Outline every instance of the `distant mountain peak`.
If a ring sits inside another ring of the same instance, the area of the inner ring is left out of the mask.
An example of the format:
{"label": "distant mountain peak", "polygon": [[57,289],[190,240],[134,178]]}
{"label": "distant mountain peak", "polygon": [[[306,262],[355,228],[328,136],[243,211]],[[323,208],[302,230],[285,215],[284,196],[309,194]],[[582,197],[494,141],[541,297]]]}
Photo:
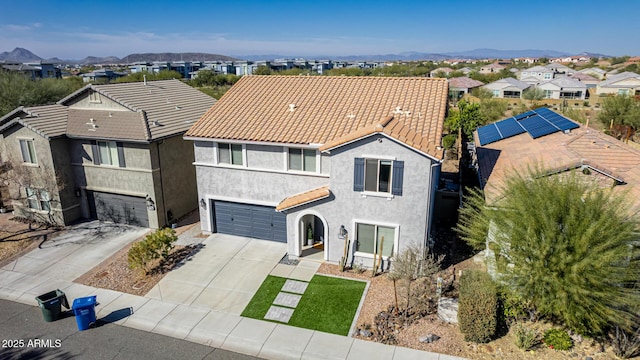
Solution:
{"label": "distant mountain peak", "polygon": [[0,61],[12,61],[23,62],[38,61],[42,60],[42,58],[34,54],[30,51],[23,48],[17,47],[10,52],[4,52],[0,53]]}

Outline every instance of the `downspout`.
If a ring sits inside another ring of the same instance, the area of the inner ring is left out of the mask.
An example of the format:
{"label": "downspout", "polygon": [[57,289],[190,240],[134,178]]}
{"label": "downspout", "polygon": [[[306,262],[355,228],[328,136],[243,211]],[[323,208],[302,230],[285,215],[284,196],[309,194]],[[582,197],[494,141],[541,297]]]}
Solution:
{"label": "downspout", "polygon": [[433,196],[437,189],[438,184],[436,182],[434,185],[434,167],[441,166],[442,162],[437,162],[430,165],[430,178],[432,186],[429,190],[428,195],[428,210],[426,216],[425,222],[426,226],[423,244],[423,249],[429,245],[431,226],[433,215],[433,210],[435,209]]}
{"label": "downspout", "polygon": [[160,180],[161,199],[162,201],[163,215],[165,224],[161,226],[159,223],[159,227],[161,227],[165,225],[167,225],[167,210],[165,204],[165,196],[163,184],[162,168],[161,164],[160,149],[159,151],[160,144],[164,141],[162,140],[161,140],[156,143],[158,165]]}

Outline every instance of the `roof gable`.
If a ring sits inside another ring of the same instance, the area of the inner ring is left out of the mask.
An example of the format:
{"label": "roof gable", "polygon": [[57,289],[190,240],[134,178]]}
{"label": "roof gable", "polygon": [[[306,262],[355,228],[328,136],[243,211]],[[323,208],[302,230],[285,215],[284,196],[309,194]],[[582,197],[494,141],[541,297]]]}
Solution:
{"label": "roof gable", "polygon": [[383,77],[280,76],[244,76],[187,132],[186,137],[296,144],[328,144],[348,136],[353,137],[364,136],[381,123],[393,116],[420,139],[403,139],[412,143],[427,144],[433,149],[440,145],[446,105],[448,86],[447,79]]}

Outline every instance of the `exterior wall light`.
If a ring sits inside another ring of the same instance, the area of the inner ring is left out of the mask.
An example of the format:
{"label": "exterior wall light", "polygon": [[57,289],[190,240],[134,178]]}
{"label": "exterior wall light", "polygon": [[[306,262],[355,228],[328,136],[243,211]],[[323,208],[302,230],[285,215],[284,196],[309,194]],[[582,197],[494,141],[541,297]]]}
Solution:
{"label": "exterior wall light", "polygon": [[147,209],[151,211],[155,211],[156,210],[155,203],[148,194],[147,196],[146,194],[146,203]]}
{"label": "exterior wall light", "polygon": [[341,225],[339,231],[338,238],[340,239],[344,239],[348,233],[344,225]]}
{"label": "exterior wall light", "polygon": [[199,203],[201,208],[204,208],[202,209],[206,210],[206,204],[205,200],[201,198]]}

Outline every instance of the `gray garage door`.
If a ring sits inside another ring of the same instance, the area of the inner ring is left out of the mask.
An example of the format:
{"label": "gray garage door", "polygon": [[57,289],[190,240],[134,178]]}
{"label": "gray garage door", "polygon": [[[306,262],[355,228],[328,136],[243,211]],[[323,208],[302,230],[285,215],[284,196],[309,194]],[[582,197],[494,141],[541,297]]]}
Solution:
{"label": "gray garage door", "polygon": [[149,222],[145,198],[100,192],[87,191],[91,217],[95,219],[117,223],[121,223],[144,227],[149,227]]}
{"label": "gray garage door", "polygon": [[255,238],[282,242],[286,242],[286,215],[276,212],[274,207],[262,206],[220,201],[214,201],[214,215],[215,231],[221,233]]}

